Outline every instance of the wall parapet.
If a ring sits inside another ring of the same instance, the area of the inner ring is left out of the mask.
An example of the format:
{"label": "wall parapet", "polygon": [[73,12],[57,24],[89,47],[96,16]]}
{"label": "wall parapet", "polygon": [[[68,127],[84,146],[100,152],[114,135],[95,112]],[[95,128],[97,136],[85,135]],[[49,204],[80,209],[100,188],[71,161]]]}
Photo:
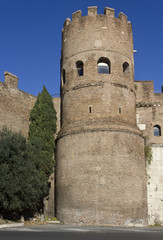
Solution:
{"label": "wall parapet", "polygon": [[91,6],[93,7],[88,7],[88,16],[93,16],[97,15],[97,6]]}
{"label": "wall parapet", "polygon": [[105,7],[104,12],[105,15],[109,15],[110,16],[115,17],[115,9],[107,7]]}
{"label": "wall parapet", "polygon": [[15,89],[19,88],[18,87],[18,77],[15,75],[6,71],[4,73],[5,79],[5,83],[7,86],[7,87]]}
{"label": "wall parapet", "polygon": [[[90,17],[94,17],[100,14],[97,13],[97,11],[98,7],[96,6],[91,6],[89,7],[88,8],[88,15],[86,15]],[[104,17],[107,16],[114,18],[115,16],[115,9],[107,7],[105,7],[104,12]],[[82,11],[80,10],[78,10],[72,14],[72,22],[73,22],[80,19],[81,18],[85,16],[82,16]],[[127,17],[124,13],[120,12],[117,19],[120,19],[122,22],[127,23]],[[67,18],[64,23],[64,27],[70,24],[71,23],[71,19],[69,18]],[[128,23],[131,24],[131,22]]]}
{"label": "wall parapet", "polygon": [[[79,10],[75,12],[72,14],[72,21],[76,20],[77,19],[81,18],[82,14],[81,10]],[[71,21],[71,20],[70,19],[70,21]]]}
{"label": "wall parapet", "polygon": [[124,13],[120,12],[118,16],[118,19],[119,17],[122,21],[127,22],[127,17]]}

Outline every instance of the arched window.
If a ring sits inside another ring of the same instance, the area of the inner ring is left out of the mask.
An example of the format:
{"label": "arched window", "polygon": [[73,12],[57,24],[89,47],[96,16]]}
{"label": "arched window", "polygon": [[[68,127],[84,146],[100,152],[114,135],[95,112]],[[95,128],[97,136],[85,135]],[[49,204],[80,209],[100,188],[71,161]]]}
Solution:
{"label": "arched window", "polygon": [[153,135],[156,136],[161,136],[161,127],[159,125],[155,125],[153,128]]}
{"label": "arched window", "polygon": [[99,59],[97,64],[98,68],[98,73],[103,74],[110,74],[110,63],[109,59],[103,57]]}
{"label": "arched window", "polygon": [[62,76],[63,78],[63,82],[65,85],[66,81],[66,72],[64,68],[63,70]]}
{"label": "arched window", "polygon": [[130,65],[126,62],[124,62],[122,66],[123,68],[123,73],[128,73],[130,69],[129,66]]}
{"label": "arched window", "polygon": [[78,61],[76,62],[77,72],[78,77],[79,76],[83,76],[84,75],[84,71],[83,66],[84,66],[82,61]]}

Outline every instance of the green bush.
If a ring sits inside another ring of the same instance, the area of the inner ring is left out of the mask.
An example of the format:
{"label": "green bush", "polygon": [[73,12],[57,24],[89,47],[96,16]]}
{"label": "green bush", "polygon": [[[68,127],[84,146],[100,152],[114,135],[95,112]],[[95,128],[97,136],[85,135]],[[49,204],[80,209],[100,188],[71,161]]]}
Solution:
{"label": "green bush", "polygon": [[44,184],[37,169],[36,169],[32,153],[32,145],[26,142],[26,139],[19,133],[15,133],[5,128],[0,132],[0,211],[3,216],[11,219],[18,218],[22,215],[26,215],[26,213],[32,212],[38,209],[42,195],[42,188],[44,188]]}

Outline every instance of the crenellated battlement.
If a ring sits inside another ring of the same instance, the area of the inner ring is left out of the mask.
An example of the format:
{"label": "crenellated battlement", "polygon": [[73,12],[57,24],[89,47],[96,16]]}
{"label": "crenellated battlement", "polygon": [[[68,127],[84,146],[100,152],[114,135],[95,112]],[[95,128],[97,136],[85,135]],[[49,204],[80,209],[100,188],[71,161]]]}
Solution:
{"label": "crenellated battlement", "polygon": [[[81,18],[82,14],[82,11],[80,10],[77,11],[72,14],[72,21],[76,20],[77,19]],[[70,19],[70,21],[71,21],[71,20]]]}
{"label": "crenellated battlement", "polygon": [[127,17],[124,13],[120,12],[118,16],[118,18],[120,18],[123,22],[127,22]]}
{"label": "crenellated battlement", "polygon": [[93,7],[88,7],[88,16],[96,16],[97,14],[97,6],[91,6]]}
{"label": "crenellated battlement", "polygon": [[[88,14],[87,16],[94,17],[96,17],[98,15],[103,15],[101,14],[97,14],[97,11],[98,7],[96,6],[90,6],[92,7],[88,7]],[[115,18],[115,9],[107,7],[105,7],[104,12],[104,16],[111,17],[111,18]],[[81,18],[86,16],[84,16],[82,16],[82,11],[80,10],[77,11],[72,14],[72,23],[73,22],[80,19]],[[120,19],[122,22],[127,23],[127,17],[124,13],[120,12],[117,19]],[[68,18],[65,20],[64,27],[70,24],[71,23],[71,19],[69,18]]]}
{"label": "crenellated battlement", "polygon": [[[97,6],[88,7],[88,14],[82,17],[82,12],[80,9],[72,14],[72,20],[68,17],[64,23],[64,26],[62,30],[62,54],[63,59],[68,58],[79,52],[90,51],[103,50],[103,51],[119,52],[123,56],[127,57],[129,59],[123,60],[131,63],[132,65],[133,53],[133,47],[132,26],[130,22],[125,14],[121,12],[119,13],[118,17],[115,17],[115,11],[113,8],[105,7],[104,10],[104,14],[97,14],[98,10]],[[111,58],[110,54],[108,57]]]}
{"label": "crenellated battlement", "polygon": [[104,12],[105,15],[108,15],[112,17],[115,17],[115,9],[107,7],[105,7]]}
{"label": "crenellated battlement", "polygon": [[71,23],[71,19],[69,18],[67,18],[64,23],[64,27],[70,24],[68,23]]}

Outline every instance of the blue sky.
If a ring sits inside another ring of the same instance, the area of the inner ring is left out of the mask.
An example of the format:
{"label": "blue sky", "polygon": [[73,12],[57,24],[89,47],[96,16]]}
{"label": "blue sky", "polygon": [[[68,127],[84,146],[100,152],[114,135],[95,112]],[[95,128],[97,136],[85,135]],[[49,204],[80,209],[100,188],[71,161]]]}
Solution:
{"label": "blue sky", "polygon": [[82,10],[83,15],[87,15],[87,6],[98,6],[98,13],[102,14],[106,6],[114,9],[117,17],[119,12],[123,12],[128,16],[128,20],[132,22],[134,39],[134,49],[138,50],[135,56],[135,80],[154,80],[155,90],[160,90],[163,79],[163,28],[163,0],[79,0],[62,0],[58,1],[54,0],[0,0],[0,81],[4,81],[4,71],[9,71],[19,77],[19,89],[23,90],[35,95],[42,90],[44,84],[51,95],[59,93],[60,77],[60,63],[61,41],[61,30],[64,22],[67,17],[71,17],[72,13],[80,9]]}

